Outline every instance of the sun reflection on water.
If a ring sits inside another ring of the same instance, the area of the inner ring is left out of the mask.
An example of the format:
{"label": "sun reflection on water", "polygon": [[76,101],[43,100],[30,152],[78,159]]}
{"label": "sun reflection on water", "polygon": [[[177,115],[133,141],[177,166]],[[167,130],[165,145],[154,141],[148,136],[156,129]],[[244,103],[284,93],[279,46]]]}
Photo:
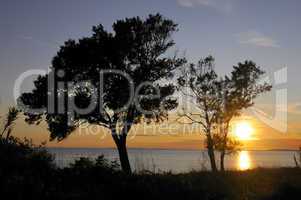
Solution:
{"label": "sun reflection on water", "polygon": [[250,156],[248,152],[249,151],[241,151],[238,156],[238,169],[241,170],[246,170],[251,169],[251,161]]}

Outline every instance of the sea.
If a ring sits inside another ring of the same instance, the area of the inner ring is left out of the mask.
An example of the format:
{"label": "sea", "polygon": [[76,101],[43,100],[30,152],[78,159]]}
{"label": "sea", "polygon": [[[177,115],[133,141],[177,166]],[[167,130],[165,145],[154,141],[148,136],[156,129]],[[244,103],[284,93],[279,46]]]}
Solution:
{"label": "sea", "polygon": [[[136,171],[145,171],[145,170],[158,173],[162,172],[183,173],[193,171],[210,170],[209,160],[205,150],[183,150],[161,149],[128,149],[129,157],[132,168]],[[231,155],[228,155],[225,160],[225,167],[230,170],[245,170],[257,168],[295,167],[294,154],[298,158],[298,154],[294,151],[275,150],[265,151],[259,151],[241,151]],[[48,151],[55,156],[54,163],[61,168],[67,167],[76,160],[82,157],[86,157],[92,159],[94,159],[102,155],[110,161],[118,161],[118,153],[116,149],[102,148],[48,148]],[[217,164],[219,164],[218,153],[217,154]]]}

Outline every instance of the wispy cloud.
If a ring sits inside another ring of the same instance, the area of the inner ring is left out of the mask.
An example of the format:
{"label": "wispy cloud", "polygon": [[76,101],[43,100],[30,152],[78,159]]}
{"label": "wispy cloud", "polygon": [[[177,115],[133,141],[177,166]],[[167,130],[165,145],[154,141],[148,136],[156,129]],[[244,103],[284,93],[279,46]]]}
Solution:
{"label": "wispy cloud", "polygon": [[233,5],[231,1],[232,0],[177,0],[177,2],[180,6],[188,8],[191,8],[199,6],[202,7],[210,7],[216,9],[220,11],[227,12],[227,13],[232,11]]}
{"label": "wispy cloud", "polygon": [[212,6],[212,1],[210,0],[177,0],[178,4],[184,7],[193,7],[197,5],[202,6]]}
{"label": "wispy cloud", "polygon": [[265,35],[257,31],[250,31],[246,32],[243,32],[235,35],[237,38],[239,43],[242,44],[251,45],[259,47],[266,47],[275,48],[279,48],[280,46],[277,41],[272,38]]}

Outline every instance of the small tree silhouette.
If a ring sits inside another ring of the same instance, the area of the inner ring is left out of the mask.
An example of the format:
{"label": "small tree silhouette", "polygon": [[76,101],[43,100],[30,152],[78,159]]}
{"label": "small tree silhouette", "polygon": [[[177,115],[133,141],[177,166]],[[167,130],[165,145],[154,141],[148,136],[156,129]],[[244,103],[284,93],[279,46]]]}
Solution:
{"label": "small tree silhouette", "polygon": [[294,160],[296,167],[300,168],[301,166],[301,147],[299,147],[299,150],[297,152],[297,157],[294,153]]}
{"label": "small tree silhouette", "polygon": [[189,65],[188,68],[183,70],[181,75],[178,79],[178,83],[180,91],[192,101],[190,101],[194,107],[193,111],[189,111],[185,110],[181,117],[185,117],[189,119],[192,123],[200,124],[206,137],[206,144],[210,161],[212,171],[217,171],[217,169],[214,151],[214,141],[213,139],[214,127],[216,123],[218,111],[220,107],[220,103],[218,97],[215,95],[218,94],[217,88],[218,81],[218,77],[216,73],[213,68],[214,60],[213,56],[209,56],[204,59],[201,59],[196,65],[192,64]]}
{"label": "small tree silhouette", "polygon": [[189,64],[188,69],[184,69],[182,74],[178,79],[179,88],[188,98],[193,99],[191,102],[195,108],[193,112],[185,110],[183,116],[189,119],[192,123],[196,123],[200,124],[206,137],[206,146],[207,148],[212,170],[217,171],[215,154],[214,150],[217,150],[221,152],[220,163],[221,170],[224,171],[224,158],[226,154],[235,151],[235,147],[240,146],[238,142],[228,137],[229,127],[231,120],[235,117],[240,115],[242,110],[254,105],[254,99],[260,94],[270,90],[272,86],[266,83],[257,84],[258,80],[264,73],[253,61],[246,61],[243,63],[239,63],[238,66],[234,66],[230,77],[226,76],[222,78],[218,78],[218,76],[214,70],[214,59],[211,55],[203,59],[200,60],[197,65]]}
{"label": "small tree silhouette", "polygon": [[261,94],[271,90],[272,86],[267,83],[259,83],[259,79],[266,73],[252,61],[245,61],[244,63],[240,63],[236,66],[234,66],[230,76],[226,76],[221,80],[220,80],[218,92],[221,99],[217,117],[218,131],[220,136],[220,140],[219,149],[221,153],[220,156],[220,165],[221,171],[225,171],[224,163],[224,159],[226,154],[230,153],[236,147],[234,146],[239,146],[239,143],[229,137],[229,131],[231,120],[235,117],[240,116],[242,111],[254,105],[254,99]]}
{"label": "small tree silhouette", "polygon": [[5,131],[6,133],[6,139],[8,139],[9,138],[13,128],[15,121],[16,120],[19,113],[19,111],[14,107],[9,107],[8,114],[7,112],[6,118],[5,120],[3,129],[1,133],[1,137],[4,137]]}

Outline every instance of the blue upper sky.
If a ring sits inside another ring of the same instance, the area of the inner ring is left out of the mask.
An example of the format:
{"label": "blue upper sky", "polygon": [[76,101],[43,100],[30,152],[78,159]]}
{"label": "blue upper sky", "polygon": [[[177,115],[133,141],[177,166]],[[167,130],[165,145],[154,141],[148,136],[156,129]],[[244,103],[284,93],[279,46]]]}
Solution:
{"label": "blue upper sky", "polygon": [[1,0],[0,5],[0,91],[2,103],[12,102],[12,94],[14,82],[21,73],[29,69],[47,69],[59,46],[66,40],[70,38],[76,39],[91,34],[91,26],[102,23],[109,31],[114,20],[138,15],[144,17],[151,13],[160,13],[179,24],[179,32],[174,35],[177,50],[184,54],[192,61],[210,54],[216,58],[216,68],[221,73],[228,73],[233,64],[250,58],[271,73],[285,66],[288,67],[288,89],[290,104],[298,106],[301,102],[301,96],[299,90],[300,81],[301,33],[300,11],[301,7],[301,1],[297,0],[173,0],[80,0],[53,0],[49,1],[31,0],[22,1],[12,0]]}

